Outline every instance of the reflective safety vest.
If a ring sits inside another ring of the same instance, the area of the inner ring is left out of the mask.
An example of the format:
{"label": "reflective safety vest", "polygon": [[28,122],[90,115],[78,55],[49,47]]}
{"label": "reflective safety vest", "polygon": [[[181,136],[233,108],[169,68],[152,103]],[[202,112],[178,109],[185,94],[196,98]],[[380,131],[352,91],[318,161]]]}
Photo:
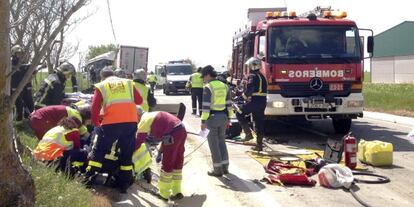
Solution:
{"label": "reflective safety vest", "polygon": [[138,118],[137,115],[136,106],[134,100],[134,88],[132,80],[124,79],[112,76],[94,86],[101,92],[103,99],[103,116],[102,125],[120,123],[137,122]]}
{"label": "reflective safety vest", "polygon": [[154,75],[148,75],[147,80],[149,82],[156,82],[157,80],[156,76]]}
{"label": "reflective safety vest", "polygon": [[132,158],[132,161],[134,165],[134,171],[138,174],[140,174],[145,170],[151,166],[152,162],[151,154],[150,153],[146,144],[147,143],[142,143],[140,147],[136,150],[135,151]]}
{"label": "reflective safety vest", "polygon": [[74,129],[68,130],[61,126],[56,126],[48,131],[43,137],[41,141],[38,144],[36,148],[33,152],[34,155],[37,160],[46,161],[51,161],[56,159],[62,156],[64,151],[73,149],[73,142],[71,141],[67,141],[65,136],[70,133],[76,131],[78,131],[78,129]]}
{"label": "reflective safety vest", "polygon": [[[74,109],[70,107],[66,107],[66,112],[67,110],[68,117],[72,117],[78,119],[82,124],[82,118],[78,110]],[[87,126],[81,125],[81,127],[79,129],[80,135],[83,135],[87,133],[88,131],[86,127]]]}
{"label": "reflective safety vest", "polygon": [[201,73],[197,72],[191,75],[191,87],[194,88],[203,88],[203,78],[201,77]]}
{"label": "reflective safety vest", "polygon": [[138,125],[138,132],[141,133],[145,133],[150,134],[151,130],[151,127],[153,122],[158,114],[158,112],[147,112],[149,113],[144,113],[141,117],[140,121]]}
{"label": "reflective safety vest", "polygon": [[210,89],[211,93],[211,104],[210,109],[216,111],[221,111],[225,110],[226,106],[226,98],[228,89],[227,85],[222,82],[218,80],[214,80],[212,81],[205,86]]}
{"label": "reflective safety vest", "polygon": [[[211,91],[211,95],[210,110],[217,111],[222,111],[226,109],[226,100],[228,89],[227,85],[222,82],[218,80],[214,80],[205,85],[206,89],[207,88]],[[201,120],[207,120],[209,116],[210,115],[209,110],[203,110],[201,117]],[[203,103],[203,105],[209,103]]]}
{"label": "reflective safety vest", "polygon": [[141,106],[145,112],[147,112],[149,111],[148,98],[149,88],[145,85],[141,83],[135,82],[134,83],[135,88],[139,91],[139,92],[143,100]]}

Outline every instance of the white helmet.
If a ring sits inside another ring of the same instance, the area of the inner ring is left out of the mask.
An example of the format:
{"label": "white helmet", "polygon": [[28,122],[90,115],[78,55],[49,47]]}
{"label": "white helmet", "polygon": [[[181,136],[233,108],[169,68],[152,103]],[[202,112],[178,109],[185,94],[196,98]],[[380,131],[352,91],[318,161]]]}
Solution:
{"label": "white helmet", "polygon": [[65,74],[66,75],[72,74],[75,69],[73,65],[67,62],[65,62],[59,66],[56,70],[61,72]]}
{"label": "white helmet", "polygon": [[146,79],[147,74],[146,73],[144,69],[138,69],[134,71],[133,78],[136,79],[145,81]]}
{"label": "white helmet", "polygon": [[261,60],[255,57],[252,57],[248,59],[245,63],[245,64],[249,69],[254,71],[259,70],[260,70],[262,65],[261,64]]}
{"label": "white helmet", "polygon": [[14,55],[17,53],[22,53],[25,51],[23,49],[20,45],[16,45],[12,47],[11,50],[11,54]]}

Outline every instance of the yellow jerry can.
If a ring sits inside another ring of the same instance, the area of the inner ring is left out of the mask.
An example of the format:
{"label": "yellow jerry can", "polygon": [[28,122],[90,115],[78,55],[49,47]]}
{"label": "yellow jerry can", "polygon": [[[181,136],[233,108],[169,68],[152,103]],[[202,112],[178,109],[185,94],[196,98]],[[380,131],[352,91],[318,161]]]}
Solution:
{"label": "yellow jerry can", "polygon": [[387,166],[392,165],[393,161],[393,147],[392,143],[385,142],[376,140],[372,141],[369,141],[361,140],[358,145],[358,158],[361,162],[375,166]]}

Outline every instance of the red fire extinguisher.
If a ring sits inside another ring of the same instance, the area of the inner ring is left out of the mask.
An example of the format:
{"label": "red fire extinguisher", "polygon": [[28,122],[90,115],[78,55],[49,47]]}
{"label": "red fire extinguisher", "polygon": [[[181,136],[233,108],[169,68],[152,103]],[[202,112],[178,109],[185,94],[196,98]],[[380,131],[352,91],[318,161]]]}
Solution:
{"label": "red fire extinguisher", "polygon": [[349,132],[343,139],[344,150],[345,156],[345,165],[351,169],[355,169],[357,165],[357,143],[356,139],[353,135],[352,132]]}

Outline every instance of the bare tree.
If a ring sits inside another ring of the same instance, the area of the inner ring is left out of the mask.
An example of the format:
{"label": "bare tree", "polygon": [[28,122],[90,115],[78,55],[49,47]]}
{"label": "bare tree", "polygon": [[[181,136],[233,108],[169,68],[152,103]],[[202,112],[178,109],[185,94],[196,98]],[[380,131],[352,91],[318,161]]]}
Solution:
{"label": "bare tree", "polygon": [[[14,138],[12,128],[12,112],[15,101],[25,85],[30,81],[33,73],[56,38],[70,20],[71,16],[89,1],[87,0],[0,0],[0,52],[0,74],[7,74],[5,75],[0,75],[0,178],[0,206],[34,206],[34,184],[28,172],[24,169],[14,146]],[[11,75],[10,64],[10,39],[15,43],[23,45],[26,51],[30,51],[27,56],[30,61],[31,65],[14,93],[10,96],[10,79]],[[67,9],[62,13],[57,10],[50,9],[50,5],[62,4],[63,1]],[[44,18],[54,12],[60,18],[52,19]]]}

